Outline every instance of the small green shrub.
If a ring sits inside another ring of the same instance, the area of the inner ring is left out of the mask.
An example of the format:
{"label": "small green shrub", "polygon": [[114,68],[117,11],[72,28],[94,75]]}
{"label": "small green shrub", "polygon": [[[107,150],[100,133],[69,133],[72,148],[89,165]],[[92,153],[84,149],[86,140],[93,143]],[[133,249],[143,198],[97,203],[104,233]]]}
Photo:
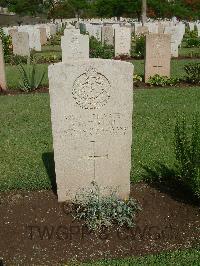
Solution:
{"label": "small green shrub", "polygon": [[181,182],[183,186],[187,188],[196,196],[200,199],[200,129],[198,121],[197,116],[196,116],[193,121],[192,127],[189,133],[187,130],[186,119],[177,120],[175,131],[175,149],[176,159],[178,163],[177,167],[179,175],[179,182]]}
{"label": "small green shrub", "polygon": [[186,40],[186,46],[187,48],[200,47],[200,38],[190,38]]}
{"label": "small green shrub", "polygon": [[135,56],[140,59],[143,59],[145,55],[145,45],[146,43],[145,36],[139,36],[141,37],[136,37],[135,42]]}
{"label": "small green shrub", "polygon": [[196,27],[195,30],[191,31],[190,32],[189,28],[186,28],[186,32],[184,36],[184,39],[191,39],[189,38],[193,39],[198,37],[198,31]]}
{"label": "small green shrub", "polygon": [[159,162],[154,163],[154,167],[143,166],[145,173],[143,177],[143,180],[157,185],[161,185],[165,190],[169,191],[169,189],[172,191],[182,191],[182,194],[191,199],[192,196],[194,200],[195,199],[200,200],[200,128],[198,120],[199,116],[195,115],[190,126],[186,124],[186,118],[183,116],[177,119],[174,131],[174,149],[175,161],[173,166],[171,167]]}
{"label": "small green shrub", "polygon": [[196,84],[200,84],[200,63],[191,63],[189,64],[184,66],[184,69],[186,73],[186,77],[185,77],[188,82],[191,83]]}
{"label": "small green shrub", "polygon": [[34,65],[30,65],[25,68],[22,64],[19,64],[19,70],[21,77],[21,79],[20,86],[22,90],[27,92],[30,91],[37,89],[41,84],[44,78],[45,72],[44,70],[42,73],[39,73],[39,71],[37,71],[37,65],[33,64]]}
{"label": "small green shrub", "polygon": [[0,28],[0,38],[2,41],[3,48],[4,52],[4,56],[7,56],[11,54],[12,50],[12,41],[10,36],[6,36],[5,33],[4,33],[2,28]]}
{"label": "small green shrub", "polygon": [[95,58],[112,59],[114,56],[114,47],[109,45],[104,44],[104,45],[95,38],[93,37],[91,37],[90,40],[90,56],[91,58]]}
{"label": "small green shrub", "polygon": [[79,220],[83,220],[88,228],[92,230],[98,231],[106,227],[106,228],[110,227],[115,224],[120,227],[124,226],[131,227],[135,226],[134,222],[135,214],[140,208],[134,199],[130,198],[130,199],[124,201],[117,198],[116,193],[113,192],[111,196],[104,197],[100,195],[98,185],[94,184],[93,188],[89,191],[83,194],[77,196],[76,201],[74,206],[75,210],[74,218]]}
{"label": "small green shrub", "polygon": [[170,78],[165,76],[161,76],[157,74],[155,75],[149,79],[148,84],[150,84],[150,86],[162,86],[160,87],[169,86],[174,86],[178,83],[179,83],[180,80],[177,78]]}
{"label": "small green shrub", "polygon": [[34,62],[37,64],[43,64],[56,63],[61,61],[62,60],[62,56],[60,55],[54,55],[56,54],[52,55],[54,54],[41,55],[37,54],[37,56],[34,56]]}
{"label": "small green shrub", "polygon": [[134,84],[135,83],[139,81],[140,82],[144,81],[143,80],[143,79],[140,75],[134,74],[133,79]]}
{"label": "small green shrub", "polygon": [[5,63],[7,63],[11,65],[27,64],[28,58],[27,56],[23,56],[11,54],[12,55],[9,55],[5,56]]}

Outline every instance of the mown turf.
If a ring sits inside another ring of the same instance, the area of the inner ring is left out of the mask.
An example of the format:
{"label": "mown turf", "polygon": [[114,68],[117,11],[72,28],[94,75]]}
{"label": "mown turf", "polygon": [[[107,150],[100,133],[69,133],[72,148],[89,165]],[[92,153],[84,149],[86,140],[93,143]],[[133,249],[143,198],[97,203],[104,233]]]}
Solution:
{"label": "mown turf", "polygon": [[152,265],[159,266],[173,266],[171,265],[178,266],[199,266],[200,264],[200,250],[199,248],[197,249],[192,249],[185,251],[180,251],[158,254],[160,255],[153,255],[142,257],[125,259],[115,260],[107,260],[96,262],[88,263],[84,263],[80,265],[82,266],[136,266],[143,265],[154,266]]}
{"label": "mown turf", "polygon": [[50,188],[50,182],[46,172],[42,157],[44,153],[52,151],[52,142],[50,121],[49,98],[47,94],[36,94],[38,95],[14,96],[0,96],[0,111],[1,109],[0,118],[1,123],[0,130],[0,151],[1,149],[0,158],[1,163],[0,172],[0,190],[13,189],[18,188],[35,189]]}
{"label": "mown turf", "polygon": [[132,180],[136,181],[141,180],[141,176],[143,172],[143,166],[150,166],[154,164],[154,162],[159,162],[164,163],[169,166],[173,165],[175,161],[174,154],[174,129],[177,117],[182,116],[183,113],[188,119],[188,123],[192,124],[192,118],[194,113],[199,111],[200,97],[200,88],[193,88],[189,89],[166,89],[142,90],[134,92],[134,111],[133,124],[134,128],[133,141],[133,167]]}
{"label": "mown turf", "polygon": [[[0,119],[1,123],[0,132],[0,158],[1,162],[0,175],[0,190],[15,189],[15,188],[32,189],[50,188],[50,181],[43,161],[45,157],[46,164],[51,164],[51,156],[44,155],[52,150],[52,142],[50,116],[49,98],[49,94],[35,94],[31,95],[9,96],[0,96]],[[199,111],[200,99],[200,88],[192,88],[190,89],[160,89],[138,90],[134,92],[134,110],[133,123],[134,127],[133,142],[133,155],[132,178],[134,182],[141,180],[143,170],[142,166],[151,165],[156,161],[164,162],[168,165],[173,165],[174,161],[173,146],[173,133],[177,114],[185,113],[191,121],[193,112]]]}
{"label": "mown turf", "polygon": [[197,56],[195,57],[200,57],[200,49],[199,47],[195,47],[189,48],[182,47],[180,48],[179,49],[179,56],[192,57]]}

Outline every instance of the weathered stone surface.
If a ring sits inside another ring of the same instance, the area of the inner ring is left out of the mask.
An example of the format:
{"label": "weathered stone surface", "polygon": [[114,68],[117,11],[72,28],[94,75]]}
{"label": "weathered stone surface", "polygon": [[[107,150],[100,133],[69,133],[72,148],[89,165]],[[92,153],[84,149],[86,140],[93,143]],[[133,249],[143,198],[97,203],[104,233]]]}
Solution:
{"label": "weathered stone surface", "polygon": [[0,90],[6,90],[7,86],[6,82],[5,69],[4,56],[2,42],[0,39]]}
{"label": "weathered stone surface", "polygon": [[137,36],[149,34],[149,30],[147,26],[139,26],[136,28],[136,32],[135,33]]}
{"label": "weathered stone surface", "polygon": [[86,26],[86,32],[90,33],[89,34],[89,36],[93,36],[94,37],[99,41],[101,41],[101,31],[102,25],[98,24],[100,25],[95,25],[87,23]]}
{"label": "weathered stone surface", "polygon": [[26,32],[16,32],[18,33],[14,33],[12,39],[13,49],[13,53],[16,55],[24,56],[28,56],[30,55],[29,40],[29,34]]}
{"label": "weathered stone surface", "polygon": [[38,28],[40,31],[40,41],[41,45],[45,45],[47,42],[47,35],[46,28],[44,27],[40,27]]}
{"label": "weathered stone surface", "polygon": [[89,188],[95,183],[99,186],[100,192],[104,196],[116,190],[117,194],[120,198],[128,198],[130,189],[131,150],[132,136],[132,127],[133,89],[133,65],[129,63],[111,60],[95,59],[88,59],[88,60],[54,64],[49,67],[49,74],[51,106],[51,117],[52,121],[54,154],[58,194],[58,201],[74,200],[77,193]]}
{"label": "weathered stone surface", "polygon": [[115,29],[115,56],[124,55],[130,55],[131,47],[131,29],[126,27],[119,27]]}
{"label": "weathered stone surface", "polygon": [[154,74],[158,74],[162,76],[166,76],[170,77],[170,68],[171,52],[171,48],[170,43],[171,39],[170,35],[164,34],[150,34],[146,36],[146,45],[145,66],[145,82],[149,82],[148,81],[150,77],[156,75]]}
{"label": "weathered stone surface", "polygon": [[88,59],[89,57],[89,36],[87,35],[82,35],[77,32],[80,30],[75,29],[73,30],[71,30],[65,31],[65,35],[61,38],[62,58],[62,62],[68,62],[69,60],[73,60]]}
{"label": "weathered stone surface", "polygon": [[112,26],[106,26],[102,27],[102,43],[105,44],[110,45],[114,45],[114,31]]}
{"label": "weathered stone surface", "polygon": [[41,48],[40,31],[39,29],[32,26],[23,26],[19,27],[18,31],[21,32],[27,32],[29,35],[29,45],[30,49],[37,51],[41,51]]}
{"label": "weathered stone surface", "polygon": [[14,33],[18,32],[19,31],[15,28],[13,28],[8,30],[8,33],[12,38]]}

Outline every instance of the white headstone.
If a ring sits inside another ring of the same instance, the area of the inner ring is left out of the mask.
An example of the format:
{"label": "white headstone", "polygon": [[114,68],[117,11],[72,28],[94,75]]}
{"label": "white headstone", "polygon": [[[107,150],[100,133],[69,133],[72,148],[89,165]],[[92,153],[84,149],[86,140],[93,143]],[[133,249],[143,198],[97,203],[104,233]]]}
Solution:
{"label": "white headstone", "polygon": [[128,198],[130,190],[131,150],[132,136],[132,119],[133,97],[133,65],[130,63],[111,60],[95,59],[90,59],[81,61],[70,61],[67,63],[60,63],[49,66],[49,84],[51,104],[51,114],[53,134],[54,157],[59,201],[74,200],[76,195],[92,187],[94,183],[97,184],[102,195],[107,195],[116,191],[118,196],[123,199]]}
{"label": "white headstone", "polygon": [[28,56],[30,55],[29,40],[29,34],[26,32],[18,32],[14,34],[13,35],[12,39],[13,49],[13,53],[16,55],[24,56]]}
{"label": "white headstone", "polygon": [[65,31],[65,35],[61,38],[62,60],[62,62],[67,62],[70,60],[88,59],[89,57],[89,36],[87,35],[82,35],[79,33],[80,31],[76,29],[69,29]]}
{"label": "white headstone", "polygon": [[115,56],[124,55],[130,55],[131,47],[131,29],[126,27],[120,27],[115,29]]}

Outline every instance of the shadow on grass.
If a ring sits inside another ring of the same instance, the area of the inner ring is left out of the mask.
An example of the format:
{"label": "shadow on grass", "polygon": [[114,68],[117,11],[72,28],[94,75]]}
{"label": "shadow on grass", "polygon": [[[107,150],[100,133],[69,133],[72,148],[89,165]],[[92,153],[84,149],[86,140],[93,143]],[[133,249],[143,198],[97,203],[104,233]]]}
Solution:
{"label": "shadow on grass", "polygon": [[54,154],[53,152],[49,152],[47,153],[43,153],[42,155],[42,159],[45,166],[46,170],[47,173],[51,183],[52,190],[57,196],[57,187],[56,180],[55,167],[54,158]]}
{"label": "shadow on grass", "polygon": [[144,168],[143,180],[147,183],[152,187],[168,195],[175,200],[180,202],[189,204],[194,206],[199,205],[199,199],[195,198],[193,194],[189,187],[183,183],[179,175],[178,176],[178,172],[175,168],[171,168],[162,163],[158,162],[156,162],[153,167],[146,166],[142,166],[143,170]]}

